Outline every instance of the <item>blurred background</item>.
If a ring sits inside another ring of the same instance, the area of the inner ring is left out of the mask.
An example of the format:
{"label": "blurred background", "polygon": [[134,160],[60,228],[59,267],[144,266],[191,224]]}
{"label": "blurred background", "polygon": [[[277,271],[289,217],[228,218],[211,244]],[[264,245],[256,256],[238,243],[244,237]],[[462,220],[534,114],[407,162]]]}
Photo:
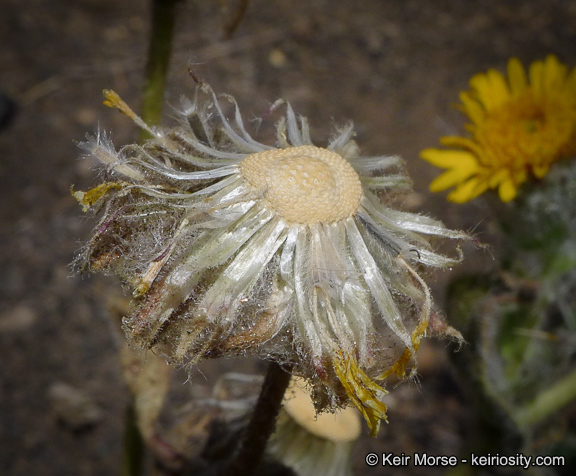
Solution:
{"label": "blurred background", "polygon": [[[142,94],[150,18],[150,2],[143,0],[2,0],[0,12],[0,475],[107,475],[120,473],[127,392],[117,354],[123,338],[110,318],[111,301],[122,298],[122,290],[114,278],[73,274],[70,264],[96,222],[86,217],[70,193],[70,185],[82,191],[98,182],[91,162],[80,160],[76,143],[99,128],[111,132],[116,147],[137,140],[139,134],[129,119],[102,105],[102,89],[113,89],[138,112]],[[414,181],[415,193],[406,198],[405,208],[440,218],[448,227],[477,231],[479,239],[494,246],[492,253],[467,248],[465,263],[452,272],[431,277],[437,304],[443,308],[446,281],[471,271],[489,271],[498,257],[499,237],[491,227],[488,208],[481,198],[462,206],[446,202],[444,194],[430,195],[427,185],[439,172],[419,158],[420,149],[437,146],[439,136],[459,133],[464,120],[453,107],[472,75],[492,67],[504,71],[508,59],[516,55],[525,65],[552,53],[569,66],[576,67],[576,3],[563,0],[442,0],[436,1],[252,0],[231,38],[225,35],[238,1],[186,0],[179,3],[173,54],[166,95],[165,117],[170,121],[170,104],[177,106],[181,95],[192,95],[195,87],[188,68],[218,91],[236,96],[246,118],[260,118],[277,98],[289,99],[297,112],[309,118],[316,144],[324,144],[336,124],[355,122],[358,143],[365,155],[401,155]],[[419,384],[407,383],[393,390],[387,398],[390,422],[375,440],[365,434],[355,447],[355,474],[380,475],[444,474],[442,468],[367,468],[363,458],[369,451],[459,455],[470,432],[468,403],[449,364],[456,347],[431,340],[421,350]],[[207,363],[204,370],[175,376],[183,393],[200,394],[211,385],[210,374],[237,369],[244,364],[229,360]]]}

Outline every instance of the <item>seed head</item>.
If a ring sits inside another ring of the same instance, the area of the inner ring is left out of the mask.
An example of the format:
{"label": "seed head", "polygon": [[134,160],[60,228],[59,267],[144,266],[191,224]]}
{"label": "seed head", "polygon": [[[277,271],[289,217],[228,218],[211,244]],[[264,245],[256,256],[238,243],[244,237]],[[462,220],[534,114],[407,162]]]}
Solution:
{"label": "seed head", "polygon": [[350,164],[338,154],[323,148],[308,145],[283,149],[275,149],[249,155],[239,164],[239,172],[267,201],[271,209],[288,222],[298,224],[331,223],[345,219],[356,213],[362,194],[362,190],[359,177]]}
{"label": "seed head", "polygon": [[85,209],[104,210],[103,217],[79,261],[89,270],[110,272],[121,277],[134,296],[132,313],[124,318],[124,327],[132,342],[166,355],[172,362],[189,365],[204,359],[230,355],[253,355],[292,365],[295,373],[309,381],[317,410],[354,405],[364,416],[374,436],[386,414],[384,399],[386,378],[393,374],[402,379],[415,373],[418,344],[427,331],[432,305],[430,290],[418,272],[422,267],[446,268],[460,261],[437,253],[424,235],[463,241],[469,237],[465,233],[449,230],[432,218],[395,210],[380,200],[410,187],[399,157],[361,157],[351,124],[340,130],[324,149],[312,144],[307,119],[297,118],[289,103],[277,126],[277,146],[257,142],[246,130],[234,99],[224,96],[235,108],[233,122],[228,119],[217,96],[205,85],[200,86],[195,101],[183,101],[180,126],[156,131],[144,124],[116,94],[107,91],[107,104],[119,108],[154,137],[144,145],[129,145],[117,152],[104,134],[89,139],[82,147],[105,165],[110,181],[87,192],[74,192]]}

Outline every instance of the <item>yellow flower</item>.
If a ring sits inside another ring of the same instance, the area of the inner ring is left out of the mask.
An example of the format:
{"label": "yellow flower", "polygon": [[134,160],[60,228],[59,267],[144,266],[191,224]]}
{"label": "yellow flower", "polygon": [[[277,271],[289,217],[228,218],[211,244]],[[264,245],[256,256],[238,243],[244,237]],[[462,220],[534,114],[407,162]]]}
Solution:
{"label": "yellow flower", "polygon": [[455,187],[448,196],[449,200],[460,203],[470,200],[481,194],[489,188],[498,188],[499,196],[504,203],[516,198],[519,186],[531,175],[537,178],[544,178],[551,164],[576,154],[576,68],[569,72],[568,67],[560,63],[555,56],[549,55],[545,60],[532,63],[527,74],[517,57],[508,61],[508,77],[493,69],[484,74],[476,74],[470,81],[471,90],[460,94],[460,108],[472,122],[466,126],[472,137],[449,136],[441,138],[440,143],[452,149],[426,149],[421,152],[421,157],[434,165],[448,170],[431,183],[430,190],[436,192]]}

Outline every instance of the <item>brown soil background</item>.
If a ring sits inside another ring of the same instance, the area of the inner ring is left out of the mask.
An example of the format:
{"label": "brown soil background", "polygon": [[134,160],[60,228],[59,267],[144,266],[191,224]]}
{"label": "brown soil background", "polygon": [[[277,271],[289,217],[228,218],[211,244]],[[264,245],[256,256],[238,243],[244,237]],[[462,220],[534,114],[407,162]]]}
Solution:
{"label": "brown soil background", "polygon": [[[0,132],[0,475],[107,475],[120,473],[124,411],[129,396],[118,365],[117,349],[122,340],[109,320],[106,300],[121,293],[114,279],[73,275],[69,264],[96,222],[85,217],[69,193],[71,183],[81,190],[97,182],[90,163],[78,160],[76,142],[99,127],[112,132],[116,146],[136,140],[136,129],[126,118],[102,105],[101,89],[112,88],[137,109],[141,97],[149,21],[149,2],[142,0],[120,2],[108,0],[3,0],[0,6],[0,90],[14,99],[18,108],[11,124]],[[192,94],[194,85],[187,72],[188,65],[216,90],[236,95],[246,117],[262,115],[278,96],[290,100],[297,112],[309,118],[318,144],[329,136],[333,124],[354,120],[358,142],[366,154],[398,154],[405,158],[416,190],[407,207],[438,217],[451,227],[477,230],[483,240],[497,244],[482,198],[464,206],[448,204],[442,194],[430,195],[426,188],[438,171],[418,158],[420,149],[437,145],[438,136],[459,132],[463,120],[451,106],[472,75],[492,67],[503,70],[509,57],[518,56],[525,64],[554,52],[565,64],[576,65],[576,3],[563,0],[441,0],[437,1],[253,0],[232,39],[222,40],[222,19],[217,1],[186,1],[180,4],[172,65],[166,99],[174,105],[181,94]],[[455,350],[442,343],[431,343],[423,351],[420,385],[406,384],[390,392],[390,425],[384,425],[378,440],[364,436],[356,448],[355,474],[382,475],[442,474],[442,470],[367,468],[362,460],[367,452],[458,454],[467,435],[468,408],[449,369],[447,353]],[[101,420],[87,431],[75,432],[60,423],[49,390],[59,381],[83,391],[101,410]],[[437,276],[434,291],[441,305],[447,278],[472,270],[484,270],[494,266],[491,256],[469,249],[467,263],[450,275]],[[234,369],[238,363],[226,361],[212,365],[217,369]],[[208,385],[200,373],[192,375],[192,385]]]}

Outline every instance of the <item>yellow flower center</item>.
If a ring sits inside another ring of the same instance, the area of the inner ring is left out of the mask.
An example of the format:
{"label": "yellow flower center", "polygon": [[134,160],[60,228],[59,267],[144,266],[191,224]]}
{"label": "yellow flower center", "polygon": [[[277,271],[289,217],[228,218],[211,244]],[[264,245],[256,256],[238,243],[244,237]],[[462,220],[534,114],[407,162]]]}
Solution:
{"label": "yellow flower center", "polygon": [[240,163],[240,173],[246,181],[262,194],[270,208],[288,222],[300,224],[331,223],[339,221],[354,215],[358,208],[362,194],[362,190],[359,176],[348,162],[340,155],[326,149],[313,146],[302,146],[265,151],[249,155]]}
{"label": "yellow flower center", "polygon": [[553,162],[570,156],[576,153],[576,107],[562,97],[549,93],[536,95],[532,89],[526,89],[494,111],[490,111],[482,122],[471,129],[483,152],[479,158],[483,165],[500,168],[507,166],[514,169],[519,169],[527,166],[536,167],[546,166]]}

